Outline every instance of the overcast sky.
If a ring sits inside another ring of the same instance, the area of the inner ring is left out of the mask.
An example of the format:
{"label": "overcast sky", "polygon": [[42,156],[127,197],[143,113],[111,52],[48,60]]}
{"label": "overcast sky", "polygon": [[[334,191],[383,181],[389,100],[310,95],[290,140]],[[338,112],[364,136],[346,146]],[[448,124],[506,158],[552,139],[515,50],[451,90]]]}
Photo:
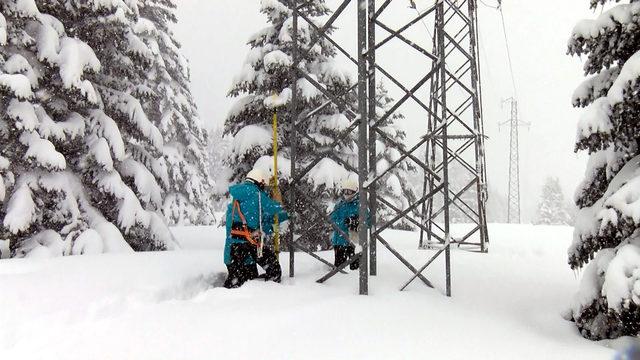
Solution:
{"label": "overcast sky", "polygon": [[[522,128],[520,139],[521,195],[524,219],[529,219],[538,201],[542,184],[547,175],[560,177],[566,196],[571,197],[584,172],[585,157],[574,154],[573,149],[579,110],[572,109],[570,99],[574,89],[583,79],[581,60],[566,55],[566,44],[574,24],[582,18],[595,16],[588,8],[588,2],[583,0],[539,0],[535,1],[503,0],[504,12],[511,50],[521,117],[523,121],[531,123],[530,128]],[[183,47],[183,52],[191,62],[192,88],[203,120],[211,128],[221,125],[233,100],[225,97],[233,78],[240,69],[248,50],[247,38],[266,25],[264,16],[258,12],[259,0],[177,0],[179,21],[176,34]],[[499,12],[481,4],[479,15],[486,134],[489,138],[487,145],[487,160],[490,186],[500,189],[506,197],[507,189],[509,148],[508,128],[499,129],[498,124],[508,119],[510,110],[501,102],[513,94]],[[355,16],[337,24],[342,32],[338,34],[347,46],[354,46]],[[415,0],[419,8],[426,8],[433,0]],[[403,74],[418,79],[425,74],[417,70]],[[408,8],[406,18],[397,19],[398,23],[409,21],[414,14]],[[497,0],[483,0],[488,4],[495,4]],[[328,0],[327,4],[336,4],[338,0]],[[408,130],[415,125],[407,124]]]}

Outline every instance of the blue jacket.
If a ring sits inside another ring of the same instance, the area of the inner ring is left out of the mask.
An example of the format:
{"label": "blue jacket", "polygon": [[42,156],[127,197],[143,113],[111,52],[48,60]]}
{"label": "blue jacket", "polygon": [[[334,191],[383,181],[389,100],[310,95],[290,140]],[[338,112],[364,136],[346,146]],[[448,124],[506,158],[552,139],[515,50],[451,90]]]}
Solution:
{"label": "blue jacket", "polygon": [[[347,220],[352,217],[358,217],[359,209],[359,199],[356,195],[355,199],[348,201],[343,200],[336,205],[331,215],[331,219],[336,226],[341,229],[344,233],[348,234],[349,232]],[[349,244],[350,240],[344,237],[341,233],[336,230],[333,231],[332,242],[333,246],[345,246]],[[367,211],[367,226],[370,225],[369,213]]]}
{"label": "blue jacket", "polygon": [[280,203],[275,201],[264,191],[260,190],[256,184],[247,181],[236,185],[232,185],[229,189],[232,200],[227,209],[226,216],[226,237],[224,253],[224,260],[225,264],[231,264],[231,245],[237,243],[247,243],[246,239],[235,238],[231,236],[231,227],[233,223],[241,223],[242,221],[237,211],[232,220],[232,215],[233,201],[237,200],[244,215],[249,228],[256,230],[260,229],[260,214],[259,205],[261,202],[262,208],[262,228],[265,235],[270,235],[273,231],[273,224],[275,216],[278,215],[279,221],[283,222],[288,220],[289,216]]}

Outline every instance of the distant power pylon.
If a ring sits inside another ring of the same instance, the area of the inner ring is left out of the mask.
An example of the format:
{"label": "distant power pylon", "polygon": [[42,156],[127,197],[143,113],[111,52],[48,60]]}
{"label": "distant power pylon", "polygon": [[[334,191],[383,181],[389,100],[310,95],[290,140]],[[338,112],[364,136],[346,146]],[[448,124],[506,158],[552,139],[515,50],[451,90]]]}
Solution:
{"label": "distant power pylon", "polygon": [[500,123],[500,127],[508,124],[510,128],[510,152],[509,175],[508,204],[508,223],[521,223],[520,209],[521,210],[520,204],[519,155],[519,127],[524,126],[528,127],[530,123],[524,122],[519,119],[518,110],[518,101],[514,98],[510,98],[504,101],[511,105],[511,116],[510,120]]}

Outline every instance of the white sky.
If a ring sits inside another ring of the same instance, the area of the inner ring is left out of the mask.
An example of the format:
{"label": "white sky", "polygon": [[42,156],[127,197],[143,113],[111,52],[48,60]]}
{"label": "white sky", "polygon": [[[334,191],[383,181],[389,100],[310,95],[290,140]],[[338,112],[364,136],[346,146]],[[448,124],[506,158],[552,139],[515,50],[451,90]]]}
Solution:
{"label": "white sky", "polygon": [[[573,149],[577,120],[581,112],[572,108],[570,99],[574,89],[583,79],[581,60],[566,56],[566,44],[574,24],[582,18],[594,16],[585,0],[503,0],[504,12],[510,43],[522,120],[531,123],[531,127],[521,129],[520,145],[521,195],[524,219],[529,220],[539,199],[540,190],[546,175],[559,176],[567,197],[571,197],[583,174],[586,157],[574,154]],[[192,87],[202,118],[210,128],[221,125],[233,101],[225,96],[232,80],[240,69],[248,50],[247,38],[265,25],[265,17],[258,12],[259,0],[177,0],[179,21],[176,31],[177,38],[183,44],[183,52],[191,62]],[[499,13],[480,4],[479,16],[486,134],[490,138],[487,142],[487,160],[490,186],[500,189],[506,197],[507,190],[509,149],[508,128],[504,127],[500,131],[497,124],[509,118],[509,107],[502,108],[502,100],[513,95]],[[352,21],[346,19],[337,24],[342,31],[339,35],[346,45],[355,47],[355,16]],[[433,0],[415,0],[419,8],[426,8]],[[425,75],[422,70],[404,73],[417,79]],[[406,19],[399,19],[398,23],[409,21],[416,14],[408,10]],[[497,0],[483,0],[489,4],[495,4]],[[337,4],[338,0],[328,0],[328,4]]]}

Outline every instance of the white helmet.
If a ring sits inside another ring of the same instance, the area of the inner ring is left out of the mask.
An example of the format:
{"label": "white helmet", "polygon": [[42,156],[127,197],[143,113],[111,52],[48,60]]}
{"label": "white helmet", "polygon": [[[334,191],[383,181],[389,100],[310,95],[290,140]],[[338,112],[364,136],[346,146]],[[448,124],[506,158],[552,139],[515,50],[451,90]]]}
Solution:
{"label": "white helmet", "polygon": [[359,190],[359,185],[357,181],[355,179],[351,178],[346,178],[348,179],[343,180],[341,184],[341,190],[349,190],[354,192],[358,192]]}
{"label": "white helmet", "polygon": [[265,171],[261,169],[257,168],[253,168],[247,175],[246,178],[254,181],[259,184],[263,186],[267,185],[269,181],[269,177]]}

